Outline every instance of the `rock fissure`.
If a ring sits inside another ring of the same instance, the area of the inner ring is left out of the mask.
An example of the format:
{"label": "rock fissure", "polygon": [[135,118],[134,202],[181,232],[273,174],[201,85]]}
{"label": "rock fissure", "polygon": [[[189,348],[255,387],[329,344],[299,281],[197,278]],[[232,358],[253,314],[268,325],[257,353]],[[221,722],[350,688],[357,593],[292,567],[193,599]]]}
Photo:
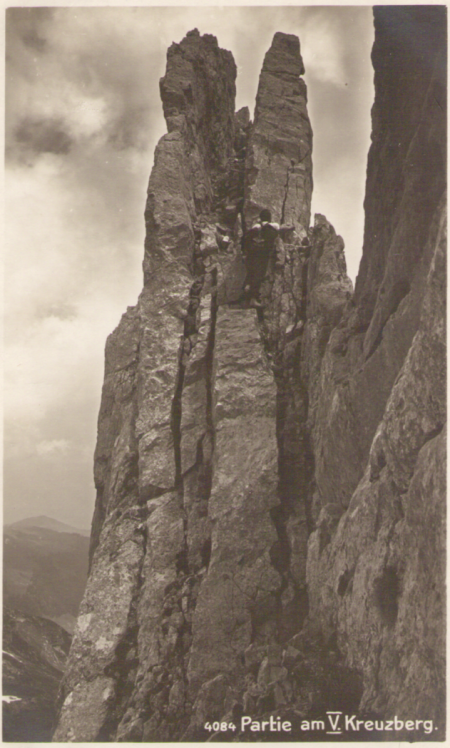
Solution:
{"label": "rock fissure", "polygon": [[280,221],[282,225],[284,222],[285,209],[286,203],[288,197],[289,185],[289,181],[290,171],[288,168],[286,175],[286,181],[284,189],[284,197],[281,208],[281,216]]}
{"label": "rock fissure", "polygon": [[173,438],[175,470],[175,489],[179,492],[181,504],[183,503],[181,445],[182,436],[181,431],[182,409],[182,399],[185,376],[186,362],[193,347],[192,338],[198,332],[196,323],[197,313],[200,303],[200,297],[204,280],[204,276],[200,276],[194,282],[190,289],[189,298],[183,334],[180,344],[178,369],[174,395],[172,402],[171,413],[171,429]]}
{"label": "rock fissure", "polygon": [[211,294],[211,323],[206,346],[205,357],[206,387],[206,417],[207,435],[211,441],[211,453],[214,454],[214,443],[215,439],[214,428],[214,389],[213,380],[214,358],[215,339],[218,308],[217,293],[217,270],[213,269],[211,276],[212,293]]}

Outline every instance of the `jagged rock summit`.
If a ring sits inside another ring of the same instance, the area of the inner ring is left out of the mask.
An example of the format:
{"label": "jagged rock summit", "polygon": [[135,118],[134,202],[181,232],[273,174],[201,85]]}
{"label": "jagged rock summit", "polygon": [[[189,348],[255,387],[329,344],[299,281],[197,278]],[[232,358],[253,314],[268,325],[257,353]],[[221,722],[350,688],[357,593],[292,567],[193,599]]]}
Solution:
{"label": "jagged rock summit", "polygon": [[[346,272],[343,242],[323,215],[316,215],[311,229],[312,135],[298,38],[276,33],[260,76],[253,123],[246,108],[234,115],[235,67],[231,54],[220,49],[214,37],[193,31],[169,49],[161,93],[168,131],[158,144],[147,194],[143,292],[108,340],[95,460],[96,504],[91,537],[91,570],[60,695],[60,715],[54,741],[193,741],[212,738],[204,723],[236,726],[225,739],[246,740],[240,717],[291,720],[290,740],[318,739],[301,721],[330,709],[385,719],[395,714],[433,720],[443,740],[443,549],[444,301],[444,198],[445,80],[442,76],[442,8],[376,8],[374,134],[368,165],[364,256],[355,296]],[[424,72],[420,57],[408,60],[392,20],[406,20],[410,35],[418,30],[433,63]],[[383,242],[366,227],[383,225]],[[427,175],[431,158],[436,172],[431,187]],[[385,106],[399,113],[384,122]],[[385,197],[395,176],[395,195]]]}

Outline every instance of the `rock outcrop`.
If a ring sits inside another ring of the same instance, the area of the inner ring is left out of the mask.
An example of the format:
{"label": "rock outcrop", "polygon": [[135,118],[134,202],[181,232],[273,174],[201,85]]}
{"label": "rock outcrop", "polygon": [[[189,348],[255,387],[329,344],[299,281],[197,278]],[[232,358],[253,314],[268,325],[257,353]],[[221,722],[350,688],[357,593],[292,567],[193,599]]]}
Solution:
{"label": "rock outcrop", "polygon": [[60,695],[60,717],[54,741],[168,741],[246,738],[240,716],[290,719],[289,739],[318,739],[307,720],[332,709],[354,714],[434,720],[443,740],[444,455],[444,294],[445,80],[442,76],[443,9],[384,7],[375,9],[376,40],[373,52],[376,92],[367,179],[365,244],[355,294],[346,273],[344,245],[324,216],[316,215],[311,229],[312,139],[298,38],[277,32],[262,67],[253,124],[245,108],[234,115],[235,66],[230,53],[220,50],[214,37],[193,32],[169,49],[161,93],[168,131],[158,144],[148,190],[143,290],[136,306],[129,309],[108,341],[95,463],[97,498],[91,537],[91,570]]}
{"label": "rock outcrop", "polygon": [[255,117],[249,140],[246,168],[246,189],[245,220],[249,227],[258,217],[261,209],[270,207],[273,220],[305,229],[309,227],[312,186],[312,132],[307,111],[307,97],[306,84],[300,76],[304,73],[298,38],[292,35],[276,33],[271,47],[264,59],[256,100]]}

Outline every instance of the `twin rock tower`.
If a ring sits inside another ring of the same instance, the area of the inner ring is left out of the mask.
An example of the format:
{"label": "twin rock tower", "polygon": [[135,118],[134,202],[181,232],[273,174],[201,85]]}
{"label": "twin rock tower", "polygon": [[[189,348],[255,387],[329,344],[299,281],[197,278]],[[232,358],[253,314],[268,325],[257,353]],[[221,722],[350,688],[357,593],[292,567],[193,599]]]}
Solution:
{"label": "twin rock tower", "polygon": [[[168,50],[166,74],[159,84],[168,131],[158,143],[148,188],[143,292],[107,340],[105,373],[95,457],[96,505],[92,528],[90,573],[60,694],[60,715],[54,741],[191,741],[211,738],[203,726],[216,720],[236,724],[236,731],[221,737],[239,740],[240,717],[291,719],[290,739],[308,739],[300,721],[327,709],[432,720],[443,730],[444,438],[445,405],[444,296],[445,98],[443,8],[387,6],[375,9],[373,141],[368,162],[364,251],[355,293],[347,276],[342,240],[323,216],[316,215],[311,229],[312,137],[299,43],[295,36],[276,33],[261,70],[253,123],[246,108],[234,112],[236,67],[231,53],[219,48],[216,38],[193,31]],[[254,304],[246,297],[252,228],[264,209],[281,228],[271,245]],[[410,51],[418,28],[428,61]]]}

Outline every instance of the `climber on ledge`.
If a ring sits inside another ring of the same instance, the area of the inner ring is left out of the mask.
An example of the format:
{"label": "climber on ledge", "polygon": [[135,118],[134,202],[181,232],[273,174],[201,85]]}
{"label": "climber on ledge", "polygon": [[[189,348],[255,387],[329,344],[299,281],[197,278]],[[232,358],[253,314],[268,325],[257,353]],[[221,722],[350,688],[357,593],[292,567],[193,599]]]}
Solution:
{"label": "climber on ledge", "polygon": [[312,246],[308,237],[309,236],[305,236],[302,240],[301,244],[300,251],[301,256],[305,258],[306,260],[309,259],[311,252]]}
{"label": "climber on ledge", "polygon": [[246,234],[245,241],[245,252],[247,273],[244,286],[245,296],[246,300],[253,306],[261,306],[259,294],[260,287],[266,275],[269,260],[274,251],[276,239],[279,233],[280,227],[278,223],[272,222],[270,209],[262,209],[259,215],[259,219]]}
{"label": "climber on ledge", "polygon": [[271,212],[267,209],[262,209],[259,215],[259,219],[252,227],[247,234],[247,238],[253,242],[257,243],[261,243],[265,241],[275,240],[279,232],[280,228],[279,224],[271,221]]}

